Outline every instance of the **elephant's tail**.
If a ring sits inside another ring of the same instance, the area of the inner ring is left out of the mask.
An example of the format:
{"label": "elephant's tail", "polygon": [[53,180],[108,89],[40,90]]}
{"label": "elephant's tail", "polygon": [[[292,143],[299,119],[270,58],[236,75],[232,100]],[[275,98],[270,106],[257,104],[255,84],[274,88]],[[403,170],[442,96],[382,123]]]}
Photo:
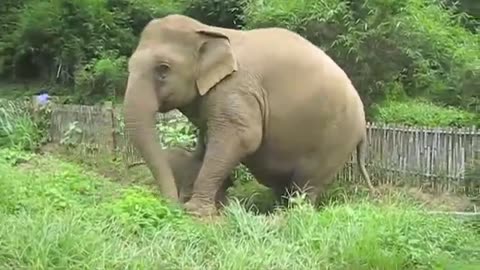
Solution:
{"label": "elephant's tail", "polygon": [[360,142],[358,144],[356,149],[357,151],[357,161],[361,174],[368,186],[371,191],[375,191],[375,189],[372,184],[368,173],[365,166],[366,145],[366,136],[364,136]]}

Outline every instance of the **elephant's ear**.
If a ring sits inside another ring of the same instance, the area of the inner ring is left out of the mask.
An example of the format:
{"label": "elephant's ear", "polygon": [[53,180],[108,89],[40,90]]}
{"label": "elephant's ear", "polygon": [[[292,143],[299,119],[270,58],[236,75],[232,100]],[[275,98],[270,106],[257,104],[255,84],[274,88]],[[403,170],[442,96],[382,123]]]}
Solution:
{"label": "elephant's ear", "polygon": [[229,38],[220,32],[201,29],[203,30],[197,30],[197,33],[203,36],[203,41],[199,49],[199,58],[196,83],[200,95],[204,95],[212,88],[223,79],[234,72],[238,69],[237,61],[231,47]]}

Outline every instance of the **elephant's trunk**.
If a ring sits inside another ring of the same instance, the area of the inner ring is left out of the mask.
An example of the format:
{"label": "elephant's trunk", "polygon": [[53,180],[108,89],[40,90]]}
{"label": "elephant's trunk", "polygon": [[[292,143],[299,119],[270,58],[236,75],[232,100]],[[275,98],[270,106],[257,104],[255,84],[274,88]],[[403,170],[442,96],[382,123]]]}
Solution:
{"label": "elephant's trunk", "polygon": [[173,174],[171,169],[166,159],[162,148],[158,141],[158,137],[155,130],[156,118],[156,114],[159,109],[159,105],[152,85],[146,80],[132,74],[129,78],[124,101],[124,108],[125,126],[126,134],[133,145],[140,153],[151,172],[153,176],[159,184],[162,194],[168,198],[177,201],[178,195]]}

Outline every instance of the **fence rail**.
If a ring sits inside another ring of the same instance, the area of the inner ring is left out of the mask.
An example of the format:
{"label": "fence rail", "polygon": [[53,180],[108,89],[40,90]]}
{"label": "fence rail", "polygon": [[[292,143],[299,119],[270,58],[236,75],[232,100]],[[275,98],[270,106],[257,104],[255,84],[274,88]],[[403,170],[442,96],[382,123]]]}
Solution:
{"label": "fence rail", "polygon": [[[367,127],[368,143],[368,149],[366,158],[367,168],[374,182],[378,184],[389,183],[400,184],[404,181],[414,185],[452,191],[461,190],[471,190],[480,191],[480,131],[474,127],[468,128],[436,128],[414,127],[368,123]],[[51,121],[50,136],[53,142],[66,144],[85,145],[101,150],[105,150],[121,156],[127,165],[141,161],[140,157],[137,152],[128,142],[123,132],[123,124],[121,108],[116,108],[111,105],[98,106],[51,104]],[[337,177],[341,180],[351,182],[362,181],[356,163],[354,150],[350,159]],[[167,114],[159,115],[158,120],[159,125],[168,125],[168,120],[175,119],[187,122],[186,118],[176,110]]]}

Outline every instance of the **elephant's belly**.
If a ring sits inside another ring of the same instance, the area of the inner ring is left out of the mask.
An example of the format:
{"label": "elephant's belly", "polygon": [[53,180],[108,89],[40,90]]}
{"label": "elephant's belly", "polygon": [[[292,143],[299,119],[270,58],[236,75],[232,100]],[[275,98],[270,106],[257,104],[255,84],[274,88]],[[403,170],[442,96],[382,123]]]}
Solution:
{"label": "elephant's belly", "polygon": [[290,182],[294,172],[298,163],[292,156],[282,155],[273,151],[269,151],[265,148],[261,148],[252,156],[242,162],[250,171],[259,183],[268,187],[274,187],[286,185]]}

